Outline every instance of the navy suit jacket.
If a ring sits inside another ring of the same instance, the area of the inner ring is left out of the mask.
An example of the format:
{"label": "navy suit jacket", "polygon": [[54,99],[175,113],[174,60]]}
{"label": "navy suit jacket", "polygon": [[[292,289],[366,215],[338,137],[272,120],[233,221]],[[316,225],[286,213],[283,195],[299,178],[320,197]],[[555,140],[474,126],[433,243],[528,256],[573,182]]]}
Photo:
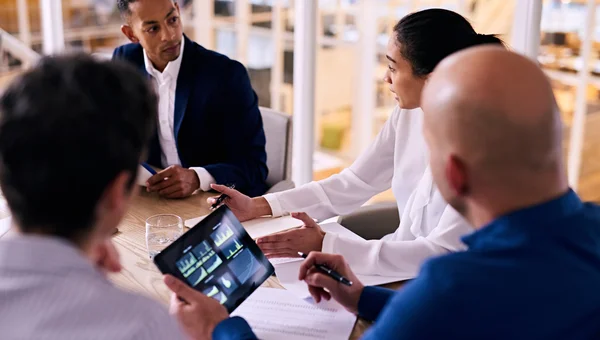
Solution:
{"label": "navy suit jacket", "polygon": [[[266,141],[257,97],[251,86],[247,71],[242,64],[218,53],[206,49],[184,36],[185,42],[182,62],[177,81],[175,100],[174,132],[178,153],[183,167],[203,167],[212,175],[218,184],[235,184],[238,190],[250,196],[262,195],[267,189],[265,181],[268,173],[265,146]],[[128,61],[149,77],[144,64],[143,47],[139,44],[128,44],[116,48],[113,54],[113,59],[120,59]],[[156,131],[149,147],[148,163],[161,168],[161,148]]]}

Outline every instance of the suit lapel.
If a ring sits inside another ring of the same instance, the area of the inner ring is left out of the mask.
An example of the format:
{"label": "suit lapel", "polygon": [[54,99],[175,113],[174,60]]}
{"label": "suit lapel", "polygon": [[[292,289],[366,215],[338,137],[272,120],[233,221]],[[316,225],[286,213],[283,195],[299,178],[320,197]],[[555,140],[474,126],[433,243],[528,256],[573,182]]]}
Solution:
{"label": "suit lapel", "polygon": [[194,73],[194,47],[193,42],[184,35],[185,43],[182,61],[179,72],[176,89],[175,98],[174,127],[174,134],[175,140],[177,140],[179,131],[184,117],[191,90],[193,86]]}
{"label": "suit lapel", "polygon": [[135,63],[144,76],[149,79],[151,77],[150,76],[147,71],[145,65],[143,49],[141,45],[137,44],[137,47],[135,51],[134,57]]}

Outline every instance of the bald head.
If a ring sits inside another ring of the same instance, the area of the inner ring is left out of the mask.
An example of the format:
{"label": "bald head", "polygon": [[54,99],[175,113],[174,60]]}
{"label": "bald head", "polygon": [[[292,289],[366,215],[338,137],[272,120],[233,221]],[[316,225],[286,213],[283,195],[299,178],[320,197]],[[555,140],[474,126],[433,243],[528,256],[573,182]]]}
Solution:
{"label": "bald head", "polygon": [[[551,181],[555,182],[563,175],[561,145],[561,133],[562,127],[559,114],[549,81],[538,66],[523,56],[495,47],[477,47],[454,54],[442,61],[434,71],[424,89],[422,99],[425,116],[425,133],[432,152],[432,164],[438,162],[437,177],[444,177],[451,160],[468,175],[466,192],[477,192],[481,189],[488,194],[522,195],[521,190],[535,195]],[[457,183],[445,189],[453,190]]]}

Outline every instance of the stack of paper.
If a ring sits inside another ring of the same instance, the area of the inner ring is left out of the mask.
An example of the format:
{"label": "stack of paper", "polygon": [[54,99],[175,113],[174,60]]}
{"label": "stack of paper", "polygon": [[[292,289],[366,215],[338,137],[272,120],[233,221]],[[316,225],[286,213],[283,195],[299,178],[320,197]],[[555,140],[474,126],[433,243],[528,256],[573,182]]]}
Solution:
{"label": "stack of paper", "polygon": [[233,312],[231,316],[239,316],[244,318],[250,325],[259,339],[266,340],[279,340],[283,339],[290,340],[325,339],[333,340],[340,339],[348,339],[356,322],[356,316],[346,310],[336,302],[328,301],[317,304],[310,300],[304,300],[283,289],[268,288],[260,287]]}

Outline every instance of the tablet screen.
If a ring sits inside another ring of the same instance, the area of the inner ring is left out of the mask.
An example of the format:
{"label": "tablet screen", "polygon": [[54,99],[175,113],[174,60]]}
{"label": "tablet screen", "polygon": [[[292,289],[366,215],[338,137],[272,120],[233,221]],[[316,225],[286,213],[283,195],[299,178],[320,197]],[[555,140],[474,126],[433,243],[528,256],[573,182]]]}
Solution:
{"label": "tablet screen", "polygon": [[163,273],[174,275],[197,290],[217,300],[231,312],[243,301],[274,272],[273,267],[228,207],[222,206],[205,218],[175,241],[154,258],[154,262]]}

